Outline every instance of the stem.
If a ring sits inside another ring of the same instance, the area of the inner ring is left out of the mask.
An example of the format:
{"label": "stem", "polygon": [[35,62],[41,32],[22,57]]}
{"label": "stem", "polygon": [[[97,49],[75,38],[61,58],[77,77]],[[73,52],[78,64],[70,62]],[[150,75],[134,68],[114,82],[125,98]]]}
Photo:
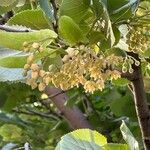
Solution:
{"label": "stem", "polygon": [[58,33],[58,19],[57,12],[58,10],[57,5],[55,1],[56,0],[51,0],[51,3],[53,8],[54,14],[55,22],[53,22],[53,28],[56,33]]}
{"label": "stem", "polygon": [[141,66],[137,66],[133,65],[134,73],[136,74],[136,78],[133,80],[132,81],[133,91],[134,95],[134,99],[135,105],[137,116],[139,123],[142,135],[144,146],[145,150],[150,150],[150,112],[148,107],[148,103],[146,97],[146,95],[144,91],[144,85],[142,77],[141,68]]}
{"label": "stem", "polygon": [[89,128],[92,129],[92,127],[86,119],[86,118],[80,110],[76,107],[75,106],[72,108],[65,106],[66,100],[67,102],[67,98],[65,94],[66,93],[62,93],[58,95],[55,93],[59,93],[62,91],[59,89],[55,88],[51,88],[47,87],[45,91],[46,94],[50,97],[52,95],[56,94],[56,96],[52,98],[51,99],[51,100],[55,105],[61,113],[63,116],[68,122],[73,129],[85,128]]}
{"label": "stem", "polygon": [[34,10],[35,8],[35,2],[31,0],[30,1],[31,9]]}

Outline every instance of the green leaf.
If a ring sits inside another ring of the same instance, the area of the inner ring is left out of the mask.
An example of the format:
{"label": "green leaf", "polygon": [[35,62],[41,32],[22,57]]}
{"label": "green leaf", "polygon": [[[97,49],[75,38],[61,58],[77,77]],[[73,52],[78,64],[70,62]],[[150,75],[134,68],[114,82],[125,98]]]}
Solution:
{"label": "green leaf", "polygon": [[[19,141],[22,137],[21,138],[22,131],[23,130],[16,125],[6,124],[4,124],[4,125],[0,127],[0,134],[3,138],[4,141],[16,141],[17,139],[17,142],[19,138]],[[11,130],[12,129],[14,130]]]}
{"label": "green leaf", "polygon": [[[21,53],[14,53],[12,52],[11,54],[11,51],[6,51],[9,52],[10,52],[10,57],[8,52],[8,55],[6,57],[2,57],[2,59],[0,56],[0,65],[1,67],[14,68],[23,68],[26,63],[27,59],[27,57],[30,55],[19,51]],[[60,63],[61,58],[59,57],[59,62],[58,59],[55,58],[59,56],[58,55],[60,55],[59,49],[55,49],[45,48],[44,51],[39,53],[40,52],[38,52],[34,54],[35,58],[35,62],[36,62],[45,57],[51,57],[53,58],[54,56],[54,60],[50,63],[57,61],[57,63]]]}
{"label": "green leaf", "polygon": [[41,8],[44,12],[47,17],[48,17],[50,21],[54,21],[54,18],[53,9],[49,1],[47,0],[39,0],[39,3]]}
{"label": "green leaf", "polygon": [[0,0],[0,6],[6,7],[11,5],[18,0]]}
{"label": "green leaf", "polygon": [[[3,102],[4,100],[3,104],[0,105],[0,109],[6,112],[7,110],[7,112],[11,112],[13,108],[17,107],[20,104],[26,101],[26,98],[29,98],[30,100],[30,95],[33,94],[31,90],[30,86],[29,86],[24,83],[19,82],[14,83],[6,82],[7,83],[2,82],[1,84],[0,82],[0,98],[1,96],[1,95],[5,94],[5,96],[3,96]],[[32,91],[35,92],[35,90]]]}
{"label": "green leaf", "polygon": [[17,55],[19,56],[16,55],[16,56],[7,57],[3,58],[0,59],[0,65],[1,67],[16,68],[22,68],[25,64],[27,59],[27,55],[21,56]]}
{"label": "green leaf", "polygon": [[115,41],[114,45],[116,45],[120,40],[121,34],[119,30],[116,26],[112,26],[113,32],[115,37]]}
{"label": "green leaf", "polygon": [[96,150],[102,150],[101,146],[105,145],[106,143],[107,145],[107,139],[102,135],[96,131],[93,131],[89,129],[78,129],[80,130],[76,130],[70,133],[69,133],[62,137],[61,141],[59,142],[56,148],[56,150],[67,150],[65,149],[76,150],[88,149],[90,148]]}
{"label": "green leaf", "polygon": [[22,25],[32,29],[39,29],[37,30],[43,29],[51,27],[50,26],[47,21],[42,10],[38,9],[39,10],[28,10],[22,11],[16,14],[12,17],[11,17],[7,23],[9,25]]}
{"label": "green leaf", "polygon": [[[131,95],[129,95],[129,93],[124,96],[120,98],[114,99],[110,104],[111,111],[113,112],[115,116],[120,117],[125,116],[130,117],[131,120],[135,120],[136,118],[136,114],[134,106],[134,103],[132,99]],[[127,109],[127,105],[128,107],[128,112]]]}
{"label": "green leaf", "polygon": [[31,123],[29,122],[24,121],[17,116],[11,114],[7,114],[2,112],[0,112],[0,122],[4,122],[5,123],[17,125],[23,127],[27,127],[27,125],[31,125]]}
{"label": "green leaf", "polygon": [[50,55],[49,57],[45,58],[45,60],[43,64],[43,69],[47,71],[49,70],[49,66],[52,65],[54,66],[53,70],[54,72],[57,71],[58,71],[58,70],[62,65],[62,59],[59,53],[58,55],[56,50],[54,55]]}
{"label": "green leaf", "polygon": [[92,143],[86,141],[78,140],[75,139],[71,137],[67,137],[64,139],[66,140],[59,143],[58,144],[56,148],[54,149],[57,150],[67,150],[65,149],[70,150],[78,150],[89,149],[89,148],[93,150],[103,150],[102,148],[94,143],[90,142]]}
{"label": "green leaf", "polygon": [[[141,16],[146,15],[149,10],[150,12],[150,1],[143,1],[138,5],[140,6],[137,11],[137,13],[136,11],[137,16]],[[143,18],[150,16],[148,15]],[[143,10],[143,8],[144,8],[144,9]]]}
{"label": "green leaf", "polygon": [[0,46],[6,47],[12,49],[19,50],[23,50],[23,44],[25,41],[28,42],[33,42],[38,41],[36,42],[46,39],[53,39],[57,37],[57,35],[54,31],[46,29],[45,30],[41,30],[33,32],[22,33],[18,32],[20,33],[10,32],[0,31],[0,35],[1,39],[0,42]]}
{"label": "green leaf", "polygon": [[83,22],[82,20],[80,24],[79,25],[80,29],[81,29],[83,34],[86,36],[88,32],[89,34],[90,28],[90,27],[88,23],[83,20]]}
{"label": "green leaf", "polygon": [[67,16],[62,16],[59,20],[59,31],[61,35],[69,44],[73,45],[78,43],[84,40],[84,37],[82,32],[78,25],[74,22],[74,20]]}
{"label": "green leaf", "polygon": [[79,23],[84,17],[88,11],[90,4],[90,0],[63,0],[59,10],[60,16],[65,16],[63,15],[71,17],[76,23]]}
{"label": "green leaf", "polygon": [[[126,57],[126,53],[122,50],[123,49],[117,48],[117,46],[114,47],[108,50],[108,55],[112,55],[113,54],[117,56],[119,56]],[[118,45],[118,44],[117,43],[117,45]]]}
{"label": "green leaf", "polygon": [[133,14],[134,14],[138,4],[139,0],[115,0],[111,1],[113,0],[107,0],[107,5],[108,11],[110,15],[111,20],[115,22],[120,22],[118,21],[126,20],[133,16]]}
{"label": "green leaf", "polygon": [[124,121],[122,121],[122,123],[120,127],[120,129],[124,139],[127,143],[131,150],[139,150],[139,144],[138,143],[131,132],[126,125]]}
{"label": "green leaf", "polygon": [[96,44],[100,41],[105,38],[104,34],[102,32],[96,31],[92,31],[89,36],[89,38],[88,36],[90,44]]}
{"label": "green leaf", "polygon": [[143,52],[145,53],[141,54],[145,57],[148,58],[150,57],[150,48],[147,48],[149,49]]}
{"label": "green leaf", "polygon": [[[150,78],[149,77],[145,77],[143,78],[144,84],[144,90],[148,93],[150,93]],[[147,74],[150,74],[150,70],[148,68],[146,71]],[[144,68],[145,70],[145,65]]]}
{"label": "green leaf", "polygon": [[[11,10],[13,9],[11,8],[13,8],[17,5],[17,1],[14,1],[11,5],[5,6],[1,6],[0,4],[0,14],[3,14]],[[0,0],[2,1],[4,0]],[[8,1],[9,1],[10,0],[8,0]]]}
{"label": "green leaf", "polygon": [[131,150],[129,149],[127,144],[119,144],[109,143],[103,146],[104,150]]}
{"label": "green leaf", "polygon": [[[116,41],[112,26],[112,23],[111,23],[108,11],[105,5],[103,3],[103,11],[104,9],[103,18],[104,19],[106,23],[105,24],[105,38],[104,43],[106,41],[108,46],[106,47],[110,47],[109,48],[113,46],[114,46],[114,45]],[[103,41],[101,45],[105,44],[103,43]]]}
{"label": "green leaf", "polygon": [[22,52],[10,49],[3,47],[0,46],[0,59],[3,58],[12,56],[22,53]]}
{"label": "green leaf", "polygon": [[70,107],[76,106],[75,105],[79,100],[80,96],[81,97],[79,92],[76,88],[75,90],[73,89],[71,90],[70,90],[67,92],[66,92],[68,99],[65,103],[65,106]]}
{"label": "green leaf", "polygon": [[93,7],[97,18],[99,19],[102,15],[104,10],[103,11],[103,6],[100,0],[92,0],[93,2]]}
{"label": "green leaf", "polygon": [[116,80],[113,79],[112,82],[114,85],[121,86],[125,86],[129,84],[130,82],[130,81],[124,78],[120,78]]}

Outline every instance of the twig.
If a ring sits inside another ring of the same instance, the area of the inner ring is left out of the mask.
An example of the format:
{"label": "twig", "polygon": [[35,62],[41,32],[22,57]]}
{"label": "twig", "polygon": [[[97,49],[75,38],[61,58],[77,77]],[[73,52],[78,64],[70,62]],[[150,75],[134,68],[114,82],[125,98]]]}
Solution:
{"label": "twig", "polygon": [[50,98],[50,99],[55,97],[66,92],[67,91],[61,91],[57,93],[49,96],[47,97]]}
{"label": "twig", "polygon": [[84,101],[86,102],[87,108],[87,112],[90,113],[94,110],[94,108],[92,103],[93,102],[89,100],[89,98],[86,93],[83,93]]}
{"label": "twig", "polygon": [[60,113],[58,111],[58,113],[52,110],[50,106],[51,102],[52,103],[50,99],[42,100],[44,99],[38,101],[41,103],[47,110],[48,108],[49,114],[55,115],[53,116],[57,116],[57,118],[62,119],[62,117]]}
{"label": "twig", "polygon": [[36,115],[47,118],[52,118],[56,120],[61,120],[59,118],[51,114],[47,114],[39,112],[38,112],[28,109],[28,111],[34,115]]}
{"label": "twig", "polygon": [[28,111],[25,111],[13,109],[14,112],[28,115],[36,115],[41,117],[50,118],[57,120],[61,120],[59,118],[53,115],[49,114],[48,115],[44,113],[38,112],[28,109]]}

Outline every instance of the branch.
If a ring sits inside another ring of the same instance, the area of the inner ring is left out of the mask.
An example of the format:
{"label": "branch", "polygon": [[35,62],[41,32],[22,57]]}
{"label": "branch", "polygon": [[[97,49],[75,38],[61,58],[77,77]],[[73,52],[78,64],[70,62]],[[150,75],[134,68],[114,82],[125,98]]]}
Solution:
{"label": "branch", "polygon": [[[145,149],[146,150],[150,150],[150,113],[146,96],[144,89],[144,85],[142,76],[141,67],[142,66],[136,66],[134,65],[132,66],[134,70],[134,74],[136,74],[136,77],[133,81],[132,79],[133,92],[134,96],[134,100],[137,116],[139,123],[142,134],[143,141]],[[138,61],[139,59],[139,58],[137,54],[131,53],[130,54],[135,57]]]}
{"label": "branch", "polygon": [[62,117],[60,113],[51,109],[50,104],[52,103],[50,99],[45,99],[47,100],[39,100],[42,105],[49,111],[49,115],[50,114],[57,117],[57,118],[62,119]]}
{"label": "branch", "polygon": [[[60,94],[52,98],[51,99],[51,100],[56,106],[59,110],[63,116],[68,122],[73,129],[85,128],[89,128],[92,129],[92,127],[89,123],[86,118],[80,110],[76,107],[75,106],[72,108],[65,106],[66,100],[67,102],[67,98],[65,94],[66,93],[61,93],[63,94]],[[60,93],[61,91],[62,90],[55,88],[51,88],[47,87],[45,91],[45,93],[49,96],[53,95],[51,94]]]}
{"label": "branch", "polygon": [[128,79],[130,81],[136,80],[138,78],[136,73],[135,72],[131,73],[128,72],[124,73],[121,72],[121,77],[124,78]]}

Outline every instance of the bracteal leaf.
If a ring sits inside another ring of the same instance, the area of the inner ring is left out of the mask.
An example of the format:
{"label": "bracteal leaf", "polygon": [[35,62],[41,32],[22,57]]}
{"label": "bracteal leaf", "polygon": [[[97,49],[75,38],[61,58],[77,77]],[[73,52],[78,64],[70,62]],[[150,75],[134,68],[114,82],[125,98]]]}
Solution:
{"label": "bracteal leaf", "polygon": [[1,31],[0,29],[0,35],[1,39],[0,42],[0,46],[6,47],[12,49],[19,50],[23,50],[23,44],[25,41],[28,42],[36,42],[46,39],[53,39],[57,38],[57,34],[53,31],[48,29],[43,29],[45,30],[41,30],[32,32],[19,33],[21,32],[9,32]]}

